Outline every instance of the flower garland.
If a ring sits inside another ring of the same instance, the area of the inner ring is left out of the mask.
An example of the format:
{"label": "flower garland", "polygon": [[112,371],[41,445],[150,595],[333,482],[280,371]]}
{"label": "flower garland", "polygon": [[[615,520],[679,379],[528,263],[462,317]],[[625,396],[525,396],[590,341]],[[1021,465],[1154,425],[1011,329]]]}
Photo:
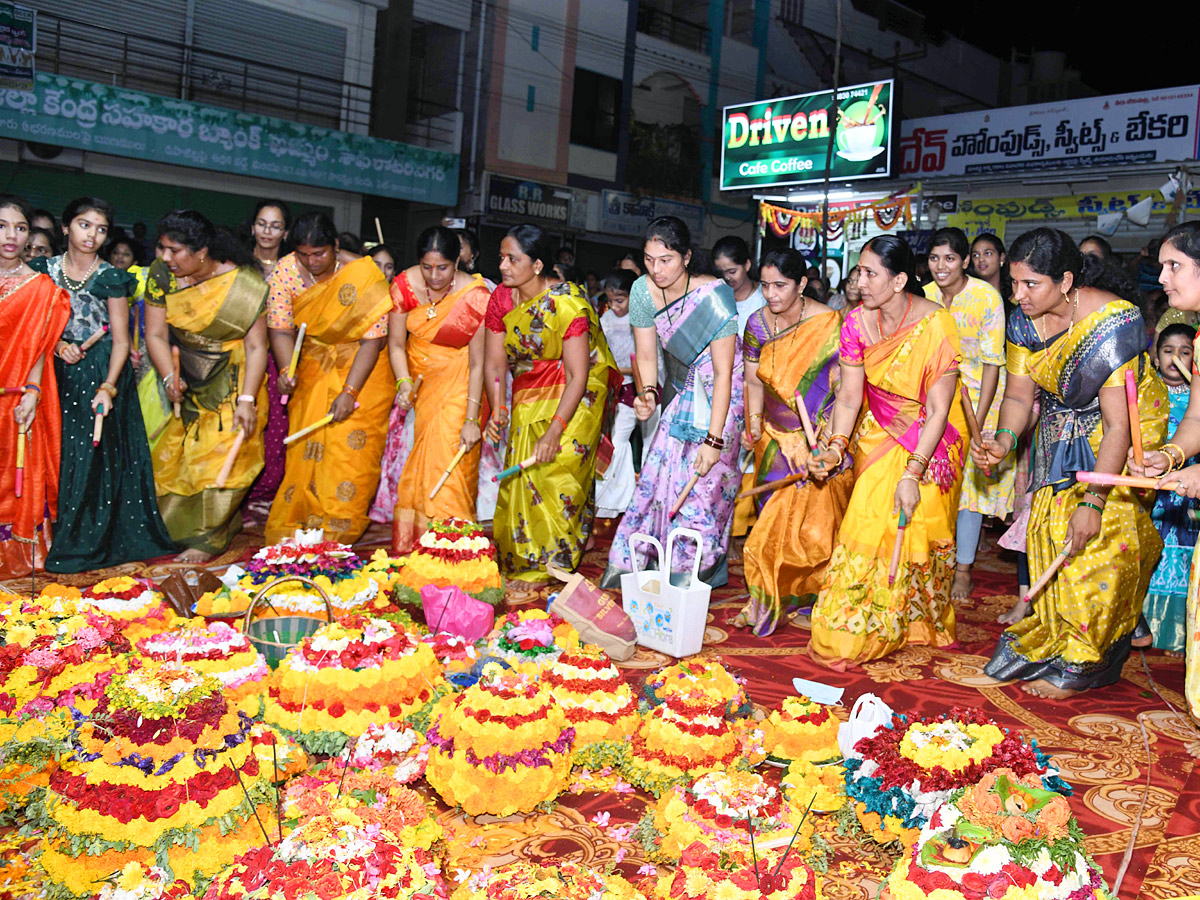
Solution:
{"label": "flower garland", "polygon": [[[988,772],[1008,767],[1019,775],[1038,775],[1047,789],[1068,795],[1071,790],[1035,743],[1028,745],[1016,731],[1002,731],[981,710],[954,710],[936,717],[910,721],[904,716],[896,714],[889,727],[880,728],[875,735],[859,740],[854,749],[854,756],[844,761],[846,793],[855,803],[855,811],[864,828],[875,839],[885,843],[899,838],[907,846],[917,839],[919,829],[951,792],[981,780]],[[937,744],[952,744],[946,758],[953,770],[941,764]],[[978,744],[974,755],[969,749]],[[907,738],[913,728],[915,737]],[[996,732],[1002,738],[994,742]]]}
{"label": "flower garland", "polygon": [[794,848],[790,854],[781,849],[757,848],[755,853],[740,847],[712,849],[697,841],[683,850],[679,865],[673,873],[659,875],[654,897],[673,900],[817,900],[822,894],[823,880]]}

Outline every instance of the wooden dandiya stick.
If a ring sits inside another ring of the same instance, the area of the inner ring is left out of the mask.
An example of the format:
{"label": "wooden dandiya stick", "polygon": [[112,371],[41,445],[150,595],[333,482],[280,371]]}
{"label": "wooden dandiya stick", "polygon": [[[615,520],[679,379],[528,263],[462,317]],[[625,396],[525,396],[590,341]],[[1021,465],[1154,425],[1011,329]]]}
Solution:
{"label": "wooden dandiya stick", "polygon": [[95,414],[92,442],[94,448],[98,447],[101,440],[104,421],[104,415],[99,412]]}
{"label": "wooden dandiya stick", "polygon": [[[333,421],[333,415],[331,413],[324,416],[307,426],[285,437],[283,443],[287,445],[329,424]],[[359,403],[354,403],[354,409],[359,409]]]}
{"label": "wooden dandiya stick", "polygon": [[[495,421],[499,413],[499,409],[504,406],[505,397],[504,397],[501,384],[501,378],[497,376],[494,381],[496,401],[493,405],[491,411],[491,420]],[[497,448],[500,444],[499,436],[493,443]]]}
{"label": "wooden dandiya stick", "polygon": [[423,374],[418,374],[413,383],[411,398],[411,402],[415,403],[416,397],[423,380]]}
{"label": "wooden dandiya stick", "polygon": [[[173,384],[177,391],[181,376],[180,354],[177,345],[171,348],[173,368]],[[173,414],[176,419],[181,417],[181,403],[176,400],[173,404]]]}
{"label": "wooden dandiya stick", "polygon": [[[970,400],[968,389],[966,385],[962,385],[961,394],[966,421],[971,441],[982,448],[983,439],[979,423],[974,409]],[[986,476],[991,476],[991,466],[984,466],[983,471]]]}
{"label": "wooden dandiya stick", "polygon": [[22,496],[23,490],[25,455],[26,431],[18,428],[17,441],[17,456],[16,467],[15,496],[19,498]]}
{"label": "wooden dandiya stick", "polygon": [[902,509],[899,514],[899,521],[898,528],[894,542],[892,557],[889,569],[888,582],[889,586],[893,585],[897,576],[902,550],[902,544],[905,531],[908,523],[905,512]]}
{"label": "wooden dandiya stick", "polygon": [[239,428],[235,435],[233,444],[228,452],[215,481],[215,487],[219,489],[224,488],[231,473],[236,458],[242,446],[245,439],[245,432]]}
{"label": "wooden dandiya stick", "polygon": [[89,349],[101,339],[109,330],[109,326],[105,325],[88,337],[80,346],[80,351],[85,351]]}
{"label": "wooden dandiya stick", "polygon": [[374,221],[377,233],[378,243],[381,245],[385,243],[379,217],[375,217]]}
{"label": "wooden dandiya stick", "polygon": [[492,481],[499,482],[518,474],[533,465],[537,463],[536,456],[531,456],[515,465],[505,469],[493,476]]}
{"label": "wooden dandiya stick", "polygon": [[1177,370],[1184,379],[1190,384],[1192,381],[1192,374],[1190,370],[1187,366],[1179,366],[1177,362],[1175,365]]}
{"label": "wooden dandiya stick", "polygon": [[795,395],[797,410],[805,435],[810,450],[815,450],[817,445],[816,434],[804,402],[804,398],[801,391],[797,388]]}
{"label": "wooden dandiya stick", "polygon": [[454,469],[467,452],[467,448],[465,444],[460,444],[459,449],[429,494],[428,499],[433,500],[436,495],[445,484]]}
{"label": "wooden dandiya stick", "polygon": [[1150,489],[1155,490],[1160,489],[1161,478],[1138,476],[1121,475],[1090,471],[1077,471],[1076,480],[1082,483],[1109,486],[1121,486],[1142,489]]}
{"label": "wooden dandiya stick", "polygon": [[644,389],[644,383],[637,361],[636,354],[630,354],[632,374],[636,392],[638,397],[642,396]]}
{"label": "wooden dandiya stick", "polygon": [[771,492],[788,486],[802,480],[807,476],[803,473],[796,473],[774,481],[768,482],[745,491],[740,492],[735,499],[740,500],[761,494]]}
{"label": "wooden dandiya stick", "polygon": [[673,519],[677,514],[695,486],[700,476],[699,472],[695,472],[687,483],[672,507],[669,513],[669,519]]}
{"label": "wooden dandiya stick", "polygon": [[1069,539],[1062,550],[1032,586],[1026,596],[1027,601],[1030,601],[1046,587],[1067,559],[1072,549],[1072,543]]}
{"label": "wooden dandiya stick", "polygon": [[11,394],[22,394],[25,390],[21,387],[0,387],[0,396],[3,396]]}
{"label": "wooden dandiya stick", "polygon": [[[307,327],[306,323],[300,323],[297,337],[295,342],[287,371],[287,376],[289,380],[294,379],[302,346],[306,332]],[[287,405],[290,399],[290,394],[284,394],[281,399],[282,405]]]}
{"label": "wooden dandiya stick", "polygon": [[1133,369],[1127,369],[1125,373],[1125,379],[1126,397],[1129,414],[1132,444],[1134,459],[1138,466],[1144,466],[1144,455],[1137,398],[1137,387]]}

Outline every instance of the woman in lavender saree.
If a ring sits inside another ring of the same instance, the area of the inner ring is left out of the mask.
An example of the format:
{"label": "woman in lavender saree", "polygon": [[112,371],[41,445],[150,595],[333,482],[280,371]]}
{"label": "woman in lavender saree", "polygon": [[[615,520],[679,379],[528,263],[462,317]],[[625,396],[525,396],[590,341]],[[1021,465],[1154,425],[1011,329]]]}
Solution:
{"label": "woman in lavender saree", "polygon": [[[636,281],[630,295],[630,321],[634,331],[642,393],[635,401],[635,413],[645,421],[658,404],[656,339],[676,364],[667,370],[677,372],[676,395],[667,406],[646,458],[634,496],[614,536],[602,587],[617,587],[620,575],[632,571],[630,537],[637,532],[652,536],[664,543],[672,527],[688,527],[703,536],[698,549],[683,541],[674,556],[679,571],[691,571],[695,554],[700,553],[700,579],[718,588],[727,582],[726,558],[735,500],[741,480],[738,462],[739,437],[743,426],[743,370],[736,303],[731,289],[720,280],[688,273],[691,238],[685,223],[674,217],[660,217],[649,224],[644,251],[649,274]],[[670,516],[694,475],[698,478],[674,517]]]}

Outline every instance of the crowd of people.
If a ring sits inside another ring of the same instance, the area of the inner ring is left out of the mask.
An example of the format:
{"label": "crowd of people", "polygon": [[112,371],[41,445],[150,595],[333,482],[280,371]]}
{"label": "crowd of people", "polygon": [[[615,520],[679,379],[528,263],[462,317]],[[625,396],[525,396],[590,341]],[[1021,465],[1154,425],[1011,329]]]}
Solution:
{"label": "crowd of people", "polygon": [[[1114,682],[1133,645],[1187,652],[1197,596],[1187,582],[1197,526],[1188,513],[1200,490],[1200,402],[1190,402],[1195,317],[1200,310],[1200,222],[1177,226],[1127,268],[1100,237],[1077,244],[1064,232],[1038,227],[1006,247],[997,237],[941,228],[920,257],[897,235],[871,238],[836,294],[796,249],[772,249],[755,262],[744,239],[723,237],[700,263],[686,224],[670,216],[651,221],[641,249],[617,259],[609,275],[583,274],[538,225],[513,226],[499,244],[499,285],[478,275],[478,238],[437,225],[421,232],[410,256],[389,245],[365,245],[316,211],[294,218],[283,201],[259,201],[242,236],[189,209],[164,215],[153,238],[116,229],[112,207],[96,197],[73,200],[58,220],[14,197],[0,197],[0,325],[12,338],[0,352],[1,441],[7,462],[0,477],[0,565],[7,578],[31,571],[76,572],[167,555],[199,564],[226,550],[247,511],[263,514],[269,543],[308,528],[350,544],[374,521],[391,522],[395,553],[408,553],[435,518],[489,519],[505,576],[535,584],[579,565],[598,517],[618,518],[601,586],[615,586],[648,550],[634,535],[666,536],[681,526],[701,536],[675,553],[675,580],[696,569],[708,584],[723,586],[731,557],[743,554],[749,600],[737,621],[764,637],[801,613],[811,617],[810,656],[836,670],[879,658],[910,644],[955,645],[955,600],[966,599],[985,517],[1008,527],[999,543],[1019,552],[1021,595],[986,671],[1054,699]],[[1162,477],[1159,493],[1077,480],[1078,471]],[[1063,555],[1066,565],[1031,602],[1028,588]],[[1200,658],[1188,657],[1190,695],[1200,713]]]}

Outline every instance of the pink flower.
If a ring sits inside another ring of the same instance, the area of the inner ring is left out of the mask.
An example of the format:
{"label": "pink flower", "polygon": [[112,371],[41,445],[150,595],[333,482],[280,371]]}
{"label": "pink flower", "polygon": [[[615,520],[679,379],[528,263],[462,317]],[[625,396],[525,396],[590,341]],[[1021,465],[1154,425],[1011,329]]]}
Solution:
{"label": "pink flower", "polygon": [[592,819],[593,823],[602,828],[607,827],[610,819],[610,812],[604,811],[596,814]]}
{"label": "pink flower", "polygon": [[656,866],[650,863],[646,863],[639,868],[637,874],[648,876],[657,876],[657,870]]}
{"label": "pink flower", "polygon": [[624,859],[627,854],[627,849],[624,847],[619,847],[616,852],[614,858],[614,862],[619,865]]}
{"label": "pink flower", "polygon": [[609,829],[608,834],[613,840],[618,842],[627,840],[632,833],[633,827],[629,825],[615,826]]}
{"label": "pink flower", "polygon": [[24,663],[36,669],[47,669],[52,667],[59,662],[59,654],[53,650],[44,648],[28,651],[24,658]]}
{"label": "pink flower", "polygon": [[85,626],[77,631],[74,636],[74,641],[81,649],[86,651],[94,649],[103,644],[103,639],[98,630],[90,626]]}
{"label": "pink flower", "polygon": [[617,793],[622,794],[634,793],[634,789],[632,785],[622,780],[618,779],[612,790]]}

